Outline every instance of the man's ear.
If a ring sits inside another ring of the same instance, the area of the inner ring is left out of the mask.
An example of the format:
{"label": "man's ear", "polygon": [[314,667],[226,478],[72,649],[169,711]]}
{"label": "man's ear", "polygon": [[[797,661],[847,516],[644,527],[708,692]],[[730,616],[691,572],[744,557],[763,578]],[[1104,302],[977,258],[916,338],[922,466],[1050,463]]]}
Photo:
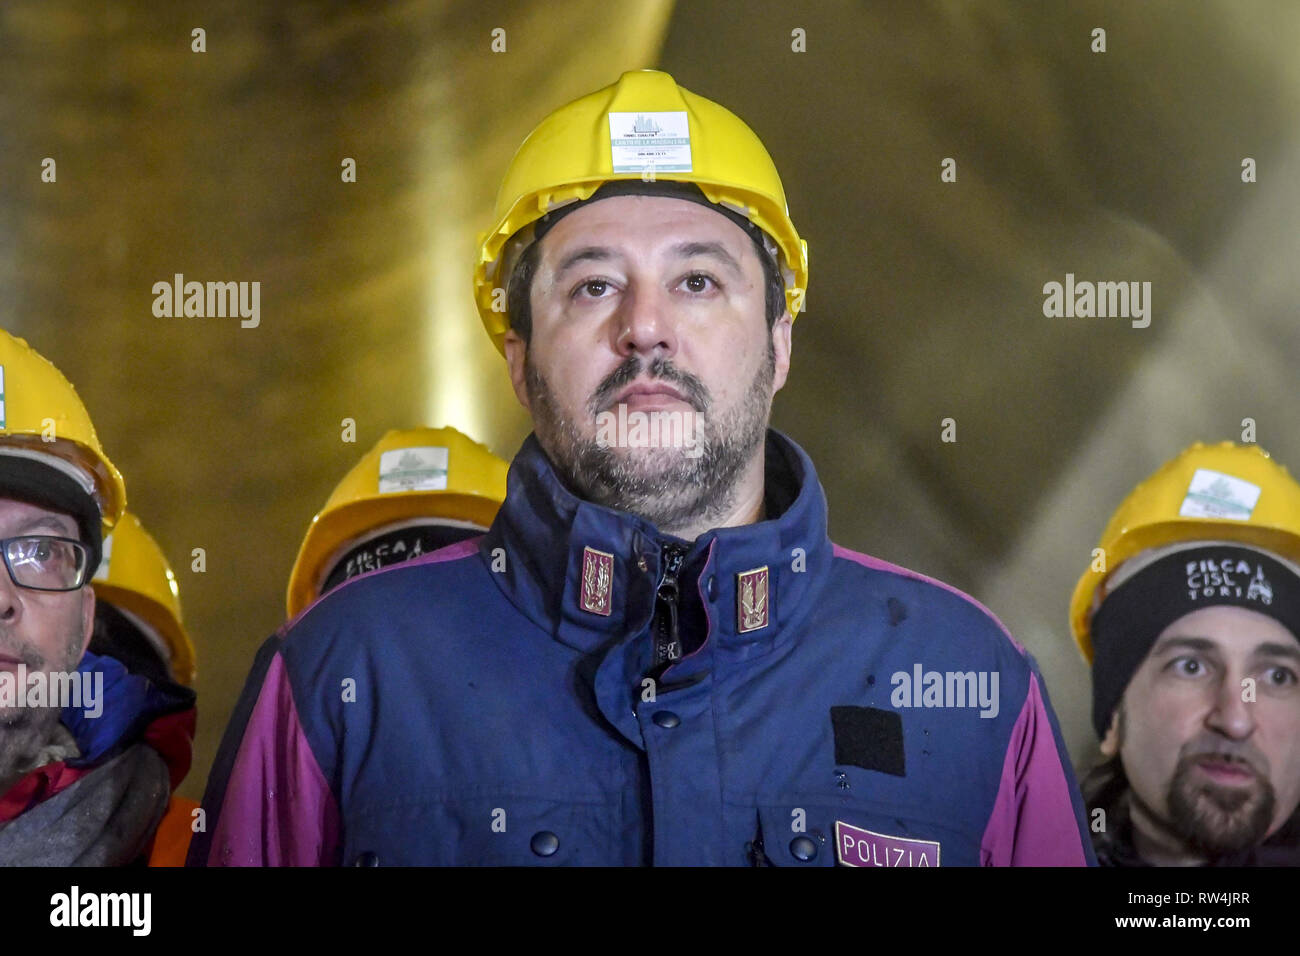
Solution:
{"label": "man's ear", "polygon": [[1111,721],[1106,734],[1100,745],[1102,754],[1108,759],[1116,756],[1119,752],[1121,743],[1120,722],[1120,707],[1116,707],[1112,714]]}
{"label": "man's ear", "polygon": [[791,360],[792,346],[792,328],[793,318],[787,309],[776,322],[771,331],[773,342],[775,358],[775,367],[773,385],[773,392],[779,391],[785,383],[788,375]]}
{"label": "man's ear", "polygon": [[512,387],[520,404],[527,410],[531,411],[527,395],[526,376],[527,346],[522,339],[512,328],[505,333],[504,346]]}
{"label": "man's ear", "polygon": [[83,638],[78,663],[84,656],[93,637],[95,620],[96,595],[93,588],[88,583],[83,589]]}

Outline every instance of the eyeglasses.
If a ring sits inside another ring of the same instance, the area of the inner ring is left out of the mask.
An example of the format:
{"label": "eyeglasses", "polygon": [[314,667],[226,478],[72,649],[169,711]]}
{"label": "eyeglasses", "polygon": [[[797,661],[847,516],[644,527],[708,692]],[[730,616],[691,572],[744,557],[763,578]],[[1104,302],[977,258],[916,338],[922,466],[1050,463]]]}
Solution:
{"label": "eyeglasses", "polygon": [[62,537],[34,535],[0,539],[0,552],[13,582],[21,587],[45,591],[71,591],[82,587],[87,579],[89,550],[80,541]]}

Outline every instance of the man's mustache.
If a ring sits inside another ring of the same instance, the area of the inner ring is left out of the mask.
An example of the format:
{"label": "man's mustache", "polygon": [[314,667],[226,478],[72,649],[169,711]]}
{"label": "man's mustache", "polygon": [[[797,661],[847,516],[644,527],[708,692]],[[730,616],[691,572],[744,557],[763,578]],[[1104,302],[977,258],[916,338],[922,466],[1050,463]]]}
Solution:
{"label": "man's mustache", "polygon": [[28,644],[22,643],[5,629],[0,629],[0,657],[16,658],[24,664],[29,671],[43,668],[46,662],[44,656]]}
{"label": "man's mustache", "polygon": [[636,354],[629,356],[599,384],[589,403],[589,410],[593,416],[607,409],[617,392],[635,380],[645,371],[650,379],[659,379],[671,383],[679,389],[688,403],[697,411],[704,411],[711,401],[708,389],[698,377],[677,368],[669,359],[657,358],[647,364]]}
{"label": "man's mustache", "polygon": [[1267,759],[1253,744],[1225,739],[1199,739],[1191,742],[1185,746],[1179,762],[1192,762],[1208,758],[1243,764],[1260,777],[1267,777]]}

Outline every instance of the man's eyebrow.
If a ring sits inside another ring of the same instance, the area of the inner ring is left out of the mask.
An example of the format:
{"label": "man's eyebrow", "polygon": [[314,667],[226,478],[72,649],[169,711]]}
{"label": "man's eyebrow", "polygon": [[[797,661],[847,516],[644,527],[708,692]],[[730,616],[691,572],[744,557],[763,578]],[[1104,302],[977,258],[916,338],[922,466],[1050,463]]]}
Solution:
{"label": "man's eyebrow", "polygon": [[1300,661],[1300,645],[1267,642],[1255,647],[1253,654],[1257,657],[1280,657]]}
{"label": "man's eyebrow", "polygon": [[[1186,636],[1174,636],[1159,642],[1152,650],[1153,655],[1161,654],[1174,649],[1186,649],[1204,652],[1217,650],[1217,643],[1209,639]],[[1253,649],[1252,657],[1280,657],[1300,662],[1300,645],[1266,642]]]}
{"label": "man's eyebrow", "polygon": [[1186,649],[1204,652],[1217,650],[1217,643],[1207,638],[1184,636],[1172,636],[1158,642],[1151,652],[1154,655],[1161,654],[1172,649]]}
{"label": "man's eyebrow", "polygon": [[38,528],[47,527],[56,530],[62,535],[69,534],[66,520],[54,516],[46,515],[20,525],[17,531],[17,535],[27,534]]}
{"label": "man's eyebrow", "polygon": [[672,252],[679,258],[688,258],[696,256],[709,256],[719,260],[738,276],[743,277],[743,271],[739,263],[731,254],[722,243],[715,241],[687,241],[673,247]]}
{"label": "man's eyebrow", "polygon": [[595,246],[586,246],[578,249],[565,256],[556,266],[555,275],[559,276],[578,263],[586,261],[600,262],[607,261],[615,258],[615,253],[607,247]]}

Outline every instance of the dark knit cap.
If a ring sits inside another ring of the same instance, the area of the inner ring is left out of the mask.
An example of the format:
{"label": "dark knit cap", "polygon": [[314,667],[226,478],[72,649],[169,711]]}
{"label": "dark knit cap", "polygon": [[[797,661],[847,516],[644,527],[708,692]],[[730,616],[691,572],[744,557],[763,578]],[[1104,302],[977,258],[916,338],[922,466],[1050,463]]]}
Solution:
{"label": "dark knit cap", "polygon": [[1193,545],[1157,559],[1136,572],[1105,597],[1092,620],[1093,664],[1093,724],[1099,738],[1104,738],[1113,714],[1131,679],[1164,629],[1185,615],[1209,606],[1228,605],[1256,611],[1278,620],[1300,643],[1300,575],[1296,567],[1260,550],[1228,543]]}
{"label": "dark knit cap", "polygon": [[98,566],[102,552],[102,519],[98,504],[91,494],[85,491],[72,477],[34,457],[20,457],[12,455],[0,455],[0,497],[18,500],[67,514],[75,520],[79,529],[81,542],[89,549],[88,566],[92,575]]}

